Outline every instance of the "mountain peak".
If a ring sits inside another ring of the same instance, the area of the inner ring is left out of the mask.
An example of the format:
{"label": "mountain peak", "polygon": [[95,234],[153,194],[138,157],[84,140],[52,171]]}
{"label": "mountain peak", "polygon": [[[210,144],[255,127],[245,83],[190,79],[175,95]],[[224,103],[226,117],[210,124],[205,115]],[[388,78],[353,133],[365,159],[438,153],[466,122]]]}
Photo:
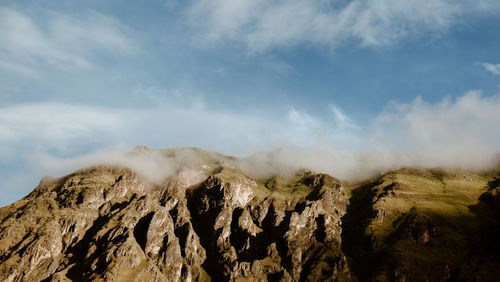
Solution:
{"label": "mountain peak", "polygon": [[[165,164],[171,173],[161,181],[151,181],[145,172],[119,165],[98,165],[81,169],[60,178],[43,177],[31,194],[13,204],[0,209],[0,276],[4,281],[129,280],[171,281],[176,280],[270,280],[274,281],[369,280],[379,277],[390,280],[414,280],[420,277],[430,280],[446,280],[455,277],[476,277],[487,280],[497,275],[500,258],[494,251],[498,246],[498,179],[496,175],[438,169],[404,168],[390,171],[357,185],[345,185],[333,176],[304,169],[285,175],[275,175],[265,178],[254,178],[241,169],[240,159],[191,147],[166,150],[158,150],[141,146],[129,154],[134,161],[155,172]],[[154,165],[143,162],[145,157],[152,159]],[[474,264],[473,269],[464,266]]]}

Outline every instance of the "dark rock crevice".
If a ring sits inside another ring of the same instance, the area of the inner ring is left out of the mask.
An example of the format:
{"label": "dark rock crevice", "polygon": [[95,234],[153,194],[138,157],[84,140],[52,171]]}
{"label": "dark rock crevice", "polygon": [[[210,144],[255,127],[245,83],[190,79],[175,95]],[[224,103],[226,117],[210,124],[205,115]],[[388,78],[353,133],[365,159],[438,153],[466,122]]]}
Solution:
{"label": "dark rock crevice", "polygon": [[87,257],[88,253],[81,251],[84,250],[88,250],[90,247],[92,242],[95,235],[109,220],[109,216],[101,216],[94,220],[92,225],[85,233],[82,239],[73,246],[67,250],[67,254],[70,254],[70,258],[66,265],[67,266],[71,266],[67,272],[67,277],[75,281],[80,281],[89,277],[90,263],[91,259],[97,255],[99,250],[105,246],[102,244],[96,244],[97,247],[96,252],[93,253],[91,257]]}
{"label": "dark rock crevice", "polygon": [[375,273],[376,261],[379,259],[370,245],[370,240],[365,235],[365,229],[373,213],[372,200],[376,193],[371,189],[382,182],[372,182],[364,185],[352,191],[352,195],[345,215],[341,218],[342,226],[342,248],[348,259],[350,268],[353,274],[361,281],[370,281],[370,273]]}
{"label": "dark rock crevice", "polygon": [[[191,222],[195,233],[199,236],[201,245],[205,250],[207,254],[207,257],[212,258],[218,257],[213,240],[216,234],[213,228],[217,216],[221,209],[210,196],[217,197],[220,191],[220,183],[216,180],[212,179],[208,179],[205,184],[194,190],[187,190],[186,192],[187,206],[191,216]],[[214,259],[208,259],[202,265],[204,270],[208,273],[210,277],[219,281],[223,279],[222,273],[218,269],[218,261]],[[204,195],[204,189],[210,189],[208,195]]]}
{"label": "dark rock crevice", "polygon": [[145,216],[140,219],[137,223],[134,228],[133,234],[135,238],[135,239],[143,251],[145,250],[147,239],[147,234],[150,223],[154,215],[154,212],[150,212]]}

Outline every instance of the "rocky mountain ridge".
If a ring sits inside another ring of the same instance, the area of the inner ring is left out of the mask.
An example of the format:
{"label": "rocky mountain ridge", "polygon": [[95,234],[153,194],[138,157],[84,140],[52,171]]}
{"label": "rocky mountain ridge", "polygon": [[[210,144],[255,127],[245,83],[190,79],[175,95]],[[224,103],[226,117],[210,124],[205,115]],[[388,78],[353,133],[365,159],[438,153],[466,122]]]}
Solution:
{"label": "rocky mountain ridge", "polygon": [[[133,170],[116,166],[98,166],[80,170],[58,179],[44,178],[31,194],[11,205],[0,208],[0,280],[7,281],[244,281],[444,281],[452,280],[491,281],[500,274],[499,245],[495,237],[500,234],[498,216],[500,183],[496,174],[480,174],[469,172],[447,172],[442,170],[402,169],[388,172],[360,185],[344,185],[332,176],[303,170],[289,176],[264,179],[253,179],[231,165],[231,158],[193,148],[161,151],[169,158],[184,156],[187,151],[198,156],[162,183],[152,183]],[[138,153],[148,152],[148,148],[139,148]]]}

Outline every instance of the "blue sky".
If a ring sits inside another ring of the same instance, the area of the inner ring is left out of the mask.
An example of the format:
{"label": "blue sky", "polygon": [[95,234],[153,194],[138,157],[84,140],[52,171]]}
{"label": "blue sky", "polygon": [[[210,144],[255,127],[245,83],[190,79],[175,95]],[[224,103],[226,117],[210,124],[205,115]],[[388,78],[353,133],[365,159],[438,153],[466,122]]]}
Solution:
{"label": "blue sky", "polygon": [[48,164],[81,158],[107,150],[128,150],[136,145],[157,147],[196,146],[229,154],[244,156],[256,151],[280,148],[321,148],[346,152],[364,152],[377,150],[405,152],[445,152],[443,159],[428,159],[420,164],[460,163],[456,155],[465,153],[464,163],[479,152],[486,156],[500,149],[494,140],[500,138],[500,101],[498,87],[500,75],[500,2],[492,0],[473,1],[467,0],[387,0],[257,1],[203,0],[132,1],[126,5],[119,1],[52,1],[42,4],[38,1],[0,1],[0,161],[0,205],[7,204],[30,192],[44,174],[59,176],[74,169],[80,162],[64,167]]}

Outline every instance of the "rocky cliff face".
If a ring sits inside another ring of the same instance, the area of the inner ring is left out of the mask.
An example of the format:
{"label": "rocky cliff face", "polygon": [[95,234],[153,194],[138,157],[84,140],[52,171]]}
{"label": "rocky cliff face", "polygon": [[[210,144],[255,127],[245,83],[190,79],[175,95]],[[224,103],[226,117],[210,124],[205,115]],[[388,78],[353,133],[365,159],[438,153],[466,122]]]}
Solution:
{"label": "rocky cliff face", "polygon": [[164,195],[167,190],[156,189],[132,172],[124,169],[108,168],[101,167],[83,170],[58,180],[44,179],[30,195],[10,206],[3,208],[1,215],[0,252],[2,263],[0,267],[1,279],[5,281],[70,280],[137,280],[174,280],[181,277],[199,280],[207,277],[201,265],[206,257],[204,249],[200,245],[199,238],[192,228],[185,198],[172,195]]}
{"label": "rocky cliff face", "polygon": [[[304,280],[314,281],[321,280],[346,280],[350,277],[346,259],[341,250],[341,225],[340,218],[344,215],[348,200],[339,181],[328,175],[307,173],[298,175],[297,179],[281,187],[285,183],[277,183],[276,178],[267,182],[269,189],[264,188],[251,179],[235,171],[224,171],[212,176],[197,189],[188,192],[188,206],[191,213],[193,225],[198,234],[205,234],[200,240],[210,258],[218,258],[205,262],[206,270],[215,280],[261,279],[293,281]],[[298,190],[302,193],[293,193]]]}
{"label": "rocky cliff face", "polygon": [[[341,249],[341,218],[345,212],[348,202],[344,189],[338,180],[328,175],[303,172],[286,180],[276,179],[257,181],[232,168],[222,166],[219,160],[204,166],[202,181],[190,181],[184,177],[171,179],[160,185],[151,184],[129,169],[102,166],[81,170],[60,179],[44,178],[31,194],[19,201],[0,210],[0,281],[56,281],[79,280],[142,281],[270,280],[274,281],[321,280],[349,280],[349,272],[346,259]],[[184,172],[180,175],[191,175]]]}
{"label": "rocky cliff face", "polygon": [[[190,148],[186,149],[161,151],[168,158],[190,158],[162,183],[152,183],[133,170],[112,166],[100,166],[84,169],[58,179],[44,178],[32,193],[13,204],[0,209],[0,280],[7,281],[261,281],[494,281],[500,276],[500,220],[500,181],[497,174],[479,174],[467,172],[446,172],[441,170],[403,169],[391,171],[359,185],[347,186],[348,197],[343,185],[332,176],[303,171],[282,178],[253,179],[234,167],[234,158]],[[147,154],[149,149],[140,147],[137,153]]]}

